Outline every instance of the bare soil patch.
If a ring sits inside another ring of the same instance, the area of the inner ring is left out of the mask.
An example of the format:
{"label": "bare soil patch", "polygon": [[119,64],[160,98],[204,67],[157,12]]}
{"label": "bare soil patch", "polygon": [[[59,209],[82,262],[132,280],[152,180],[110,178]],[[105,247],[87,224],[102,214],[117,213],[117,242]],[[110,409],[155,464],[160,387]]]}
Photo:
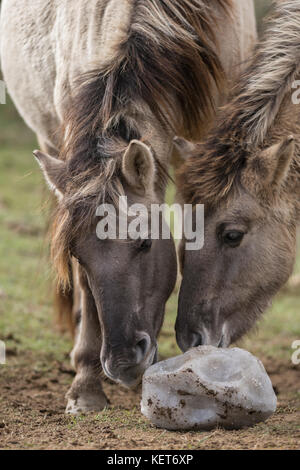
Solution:
{"label": "bare soil patch", "polygon": [[58,362],[52,357],[42,356],[38,357],[32,352],[19,354],[17,345],[8,354],[8,365],[0,368],[0,449],[101,449],[112,450],[130,449],[181,450],[208,449],[300,449],[300,371],[298,367],[268,360],[264,361],[270,375],[278,397],[279,405],[276,414],[267,421],[252,428],[235,431],[225,431],[220,429],[210,432],[170,432],[156,428],[147,422],[139,412],[140,390],[130,391],[106,382],[104,387],[112,406],[103,412],[75,418],[64,415],[65,402],[64,396],[73,378],[73,373],[66,358],[65,362]]}

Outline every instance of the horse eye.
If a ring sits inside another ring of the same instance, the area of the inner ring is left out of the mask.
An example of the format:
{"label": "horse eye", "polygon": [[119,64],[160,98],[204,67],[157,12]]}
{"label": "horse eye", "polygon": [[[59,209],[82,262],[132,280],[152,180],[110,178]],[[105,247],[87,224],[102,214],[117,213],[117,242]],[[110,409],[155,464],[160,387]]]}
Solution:
{"label": "horse eye", "polygon": [[239,246],[244,236],[244,233],[239,231],[228,231],[223,234],[223,239],[224,243],[232,247],[236,247]]}
{"label": "horse eye", "polygon": [[152,244],[152,240],[150,239],[144,239],[146,240],[142,240],[140,244],[140,249],[143,250],[149,250],[151,248]]}

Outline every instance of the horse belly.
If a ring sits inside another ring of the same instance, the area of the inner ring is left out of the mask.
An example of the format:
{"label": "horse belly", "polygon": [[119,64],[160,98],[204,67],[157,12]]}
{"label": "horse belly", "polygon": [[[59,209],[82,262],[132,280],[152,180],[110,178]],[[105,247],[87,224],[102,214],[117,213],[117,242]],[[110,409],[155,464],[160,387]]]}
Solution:
{"label": "horse belly", "polygon": [[26,9],[23,0],[3,0],[2,5],[0,24],[0,49],[1,65],[7,88],[20,114],[31,129],[50,145],[55,147],[57,138],[55,134],[59,123],[57,114],[55,110],[53,93],[56,75],[54,54],[50,34],[55,19],[53,10],[54,2],[50,0],[36,0],[26,3]]}

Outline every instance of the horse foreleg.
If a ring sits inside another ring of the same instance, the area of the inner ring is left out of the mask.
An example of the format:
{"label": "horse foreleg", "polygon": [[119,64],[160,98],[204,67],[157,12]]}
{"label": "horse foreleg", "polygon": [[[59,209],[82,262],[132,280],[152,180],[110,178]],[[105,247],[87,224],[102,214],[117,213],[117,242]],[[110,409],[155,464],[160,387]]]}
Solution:
{"label": "horse foreleg", "polygon": [[94,301],[93,297],[84,274],[80,273],[81,297],[82,306],[81,309],[81,320],[79,333],[72,355],[76,371],[76,375],[72,385],[66,396],[68,400],[66,411],[67,414],[78,414],[91,411],[102,411],[107,405],[107,399],[103,391],[100,378],[101,370],[100,356],[101,344],[101,333],[97,310]]}

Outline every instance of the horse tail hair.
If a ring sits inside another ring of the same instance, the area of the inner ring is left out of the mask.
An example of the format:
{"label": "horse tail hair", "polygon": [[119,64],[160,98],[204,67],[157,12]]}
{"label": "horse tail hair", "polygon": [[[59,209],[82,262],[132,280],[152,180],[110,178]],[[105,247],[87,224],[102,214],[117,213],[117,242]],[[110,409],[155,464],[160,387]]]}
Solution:
{"label": "horse tail hair", "polygon": [[70,282],[67,286],[63,286],[59,280],[55,280],[55,287],[54,298],[56,319],[56,323],[62,332],[69,331],[73,338],[75,333],[75,321],[73,313],[74,308],[74,298],[73,277],[72,268],[70,264],[69,269],[69,278]]}

